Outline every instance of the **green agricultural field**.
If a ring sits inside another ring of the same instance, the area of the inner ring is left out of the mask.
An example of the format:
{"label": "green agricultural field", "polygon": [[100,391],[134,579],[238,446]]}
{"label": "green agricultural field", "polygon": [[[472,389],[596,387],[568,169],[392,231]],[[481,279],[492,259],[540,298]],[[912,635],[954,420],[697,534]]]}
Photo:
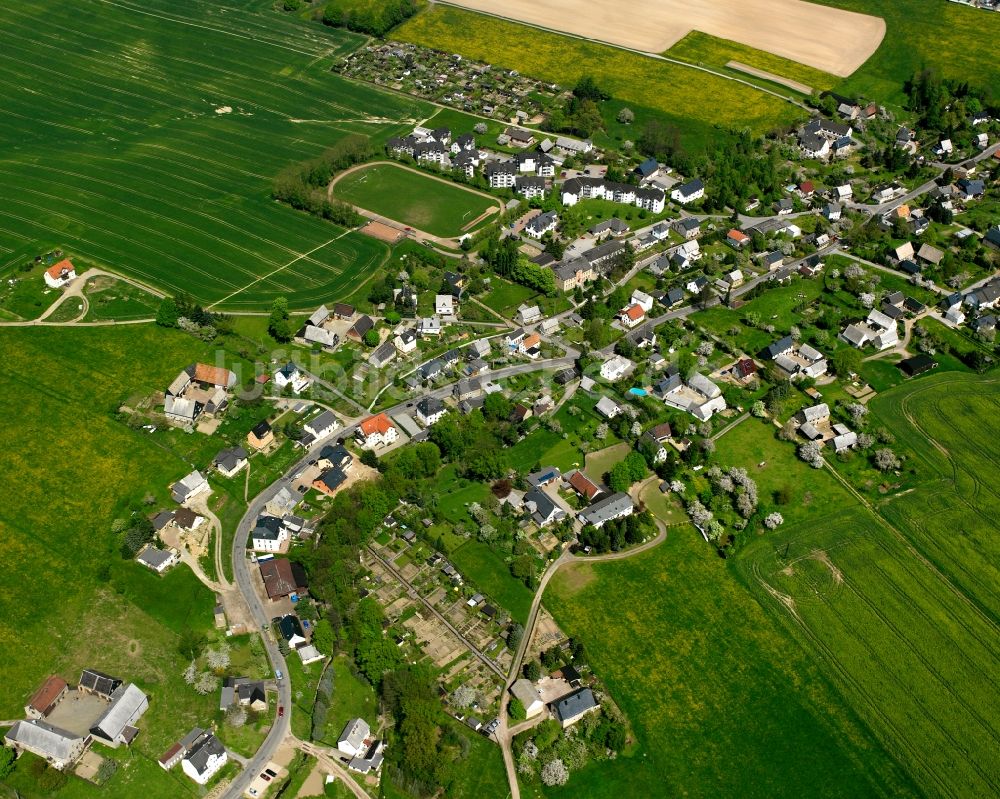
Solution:
{"label": "green agricultural field", "polygon": [[433,177],[402,165],[390,164],[376,164],[359,169],[343,177],[334,185],[334,196],[357,206],[437,236],[457,237],[478,227],[477,220],[490,210],[499,208],[497,201],[488,196]]}
{"label": "green agricultural field", "polygon": [[345,135],[360,133],[382,139],[429,115],[429,105],[344,80],[329,71],[330,64],[359,45],[364,39],[266,9],[222,11],[216,2],[188,0],[182,10],[168,0],[108,4],[97,0],[43,1],[9,8],[0,23],[0,49],[5,54],[0,79],[5,111],[0,127],[0,191],[5,199],[0,214],[0,270],[17,253],[60,247],[109,269],[128,274],[165,291],[182,291],[226,309],[258,309],[276,295],[287,294],[294,307],[308,308],[346,293],[386,260],[386,245],[270,201],[272,177],[286,166],[314,156]]}
{"label": "green agricultural field", "polygon": [[822,4],[882,17],[886,23],[886,34],[878,50],[861,68],[837,87],[838,92],[860,94],[874,101],[904,105],[903,83],[925,66],[936,69],[944,76],[985,88],[996,88],[1000,83],[1000,64],[995,56],[996,43],[1000,37],[1000,14],[972,8],[943,0],[898,0],[889,4],[876,0],[816,0]]}
{"label": "green agricultural field", "polygon": [[992,476],[1000,466],[1000,458],[993,443],[1000,439],[1000,422],[996,411],[1000,403],[1000,384],[996,379],[952,372],[925,376],[908,382],[872,401],[871,410],[894,433],[900,446],[909,449],[920,485],[917,491],[888,498],[880,509],[887,519],[898,526],[921,552],[993,618],[1000,618],[1000,539],[997,521],[1000,517],[1000,494]]}
{"label": "green agricultural field", "polygon": [[829,682],[819,662],[806,652],[748,595],[727,566],[690,526],[672,529],[665,542],[649,552],[617,563],[575,565],[558,571],[544,600],[565,633],[585,642],[590,663],[629,720],[638,740],[633,754],[593,765],[571,776],[566,787],[546,790],[546,796],[603,799],[626,796],[753,797],[813,797],[904,796],[918,793]]}
{"label": "green agricultural field", "polygon": [[[678,126],[685,144],[694,150],[703,147],[713,128],[748,127],[760,134],[803,118],[803,112],[791,104],[738,83],[692,69],[610,47],[455,8],[437,6],[413,18],[393,32],[393,37],[484,61],[570,87],[585,73],[593,74],[616,99],[630,104],[639,122],[652,116],[658,116]],[[700,102],[703,97],[712,97],[711,103]]]}
{"label": "green agricultural field", "polygon": [[[814,89],[825,90],[832,88],[839,80],[836,76],[818,69],[733,41],[717,38],[699,31],[691,31],[663,54],[666,56],[723,70],[755,82],[761,80],[725,66],[730,61],[736,61],[806,85]],[[787,87],[779,84],[774,88],[788,92]]]}

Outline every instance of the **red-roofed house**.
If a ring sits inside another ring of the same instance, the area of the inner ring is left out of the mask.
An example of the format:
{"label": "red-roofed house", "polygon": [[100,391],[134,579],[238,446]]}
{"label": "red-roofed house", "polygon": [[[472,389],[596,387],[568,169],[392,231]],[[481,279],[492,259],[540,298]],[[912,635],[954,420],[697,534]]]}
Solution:
{"label": "red-roofed house", "polygon": [[580,495],[591,501],[602,492],[602,488],[581,471],[578,470],[571,475],[568,481],[570,486]]}
{"label": "red-roofed house", "polygon": [[75,268],[69,259],[64,259],[46,270],[44,274],[45,283],[52,288],[62,288],[76,278]]}
{"label": "red-roofed house", "polygon": [[756,374],[757,370],[757,364],[751,359],[745,358],[737,361],[733,369],[735,376],[741,380],[745,380]]}
{"label": "red-roofed house", "polygon": [[642,322],[645,317],[645,312],[640,304],[636,303],[624,309],[620,313],[619,318],[623,326],[628,328],[632,328]]}
{"label": "red-roofed house", "polygon": [[206,386],[210,386],[218,388],[231,388],[236,382],[236,375],[227,369],[202,363],[196,363],[194,368],[193,381]]}
{"label": "red-roofed house", "polygon": [[798,193],[804,200],[812,197],[815,191],[814,185],[812,181],[806,181],[799,184],[798,189]]}
{"label": "red-roofed house", "polygon": [[373,449],[380,446],[386,446],[396,441],[398,437],[398,431],[386,414],[382,413],[363,420],[359,425],[356,435],[356,439],[361,446],[368,449]]}
{"label": "red-roofed house", "polygon": [[741,231],[732,228],[727,235],[727,243],[731,246],[737,249],[741,249],[749,244],[751,240],[749,236]]}
{"label": "red-roofed house", "polygon": [[44,683],[32,697],[25,707],[25,712],[29,719],[44,719],[68,692],[68,686],[65,680],[60,677],[53,675],[48,677]]}
{"label": "red-roofed house", "polygon": [[541,336],[537,333],[532,333],[527,336],[519,343],[518,348],[519,352],[533,359],[538,357],[540,353]]}

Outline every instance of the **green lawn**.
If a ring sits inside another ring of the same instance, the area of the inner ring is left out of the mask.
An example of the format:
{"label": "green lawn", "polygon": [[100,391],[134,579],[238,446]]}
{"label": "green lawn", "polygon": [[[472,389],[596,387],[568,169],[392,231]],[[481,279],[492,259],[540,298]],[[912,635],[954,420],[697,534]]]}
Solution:
{"label": "green lawn", "polygon": [[122,280],[100,277],[89,280],[84,292],[90,306],[83,321],[100,321],[107,320],[124,321],[155,318],[159,304],[158,298]]}
{"label": "green lawn", "polygon": [[[264,8],[223,9],[208,0],[189,0],[180,8],[169,0],[107,4],[98,0],[42,1],[9,9],[0,23],[0,45],[5,57],[0,83],[6,111],[0,127],[0,192],[6,198],[0,211],[0,264],[9,253],[34,248],[31,255],[59,246],[96,264],[128,274],[169,292],[185,291],[205,303],[221,301],[226,309],[262,310],[275,295],[287,295],[294,308],[311,308],[346,294],[385,260],[386,245],[270,201],[272,178],[287,165],[314,157],[337,140],[356,132],[380,138],[405,130],[402,121],[429,115],[430,105],[345,80],[329,71],[330,61],[356,48],[364,38]],[[74,52],[73,68],[66,67],[65,53]]]}
{"label": "green lawn", "polygon": [[36,319],[61,296],[62,290],[49,288],[45,283],[43,275],[48,264],[43,263],[32,266],[27,272],[20,268],[28,258],[9,256],[0,269],[0,320],[27,320]]}
{"label": "green lawn", "polygon": [[[803,117],[800,108],[741,84],[681,66],[660,61],[601,44],[565,36],[500,19],[450,7],[437,6],[413,18],[393,32],[393,37],[487,62],[571,88],[584,73],[598,76],[601,84],[618,100],[628,103],[636,115],[637,124],[656,116],[678,126],[685,145],[694,151],[702,148],[716,126],[724,129],[747,126],[760,134]],[[699,101],[708,95],[714,99],[709,104]]]}
{"label": "green lawn", "polygon": [[523,624],[527,618],[534,593],[511,575],[508,566],[503,559],[485,544],[477,541],[469,541],[450,553],[451,561],[465,578],[511,613],[512,617]]}
{"label": "green lawn", "polygon": [[437,236],[456,237],[478,226],[471,224],[488,210],[497,207],[497,202],[488,196],[433,177],[401,165],[387,164],[375,164],[356,171],[340,179],[333,189],[336,197],[373,212]]}
{"label": "green lawn", "polygon": [[354,675],[345,657],[336,657],[329,667],[333,672],[333,693],[327,716],[323,740],[334,745],[344,727],[352,718],[361,717],[373,722],[377,714],[377,698],[374,689],[366,682]]}
{"label": "green lawn", "polygon": [[594,480],[600,482],[604,474],[610,471],[615,464],[623,460],[627,456],[631,449],[628,444],[623,442],[588,454],[586,458],[585,472]]}

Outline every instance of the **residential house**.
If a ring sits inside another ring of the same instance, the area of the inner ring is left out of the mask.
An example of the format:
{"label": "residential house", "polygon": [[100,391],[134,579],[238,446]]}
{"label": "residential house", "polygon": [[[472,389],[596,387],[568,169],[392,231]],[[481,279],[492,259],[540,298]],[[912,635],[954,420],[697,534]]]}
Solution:
{"label": "residential house", "polygon": [[613,237],[622,235],[629,232],[629,225],[622,220],[616,217],[598,223],[590,228],[588,232],[598,241],[609,236]]}
{"label": "residential house", "polygon": [[109,702],[112,696],[119,687],[123,685],[123,681],[120,679],[94,669],[83,669],[77,688],[79,692],[94,696]]}
{"label": "residential house", "polygon": [[295,649],[308,643],[303,630],[302,625],[298,617],[293,614],[286,614],[279,619],[277,623],[277,629],[282,638],[288,645],[290,649]]}
{"label": "residential house", "polygon": [[525,494],[523,500],[524,506],[531,518],[537,526],[544,527],[565,517],[565,511],[560,507],[543,491],[539,489],[534,489]]}
{"label": "residential house", "polygon": [[247,442],[252,449],[259,451],[264,449],[271,445],[274,441],[274,435],[272,427],[267,420],[263,420],[252,428],[247,437]]}
{"label": "residential house", "polygon": [[638,304],[633,304],[619,312],[619,320],[624,327],[629,329],[633,328],[642,322],[645,318],[645,312],[642,306]]}
{"label": "residential house", "polygon": [[570,727],[586,715],[599,710],[600,706],[590,688],[582,687],[562,697],[551,705],[552,713],[563,729]]}
{"label": "residential house", "polygon": [[478,396],[482,393],[482,386],[480,381],[476,379],[461,379],[456,384],[453,390],[453,394],[457,401],[462,402]]}
{"label": "residential house", "polygon": [[663,401],[669,406],[688,412],[703,422],[708,420],[713,414],[726,408],[726,402],[718,386],[706,377],[696,372],[688,381],[686,385],[679,382],[675,387],[664,394]]}
{"label": "residential house", "polygon": [[349,471],[353,463],[353,457],[343,444],[338,444],[334,445],[327,445],[322,448],[317,459],[317,464],[322,468],[339,468],[345,472]]}
{"label": "residential house", "polygon": [[943,252],[927,243],[923,243],[917,253],[917,258],[925,262],[935,266],[939,265],[944,256]]}
{"label": "residential house", "polygon": [[183,772],[196,783],[200,785],[205,785],[228,763],[228,753],[223,743],[210,732],[202,732],[181,761]]}
{"label": "residential house", "polygon": [[63,288],[76,278],[75,268],[69,259],[64,259],[44,271],[44,281],[47,286],[54,289]]}
{"label": "residential house", "polygon": [[428,396],[418,401],[415,407],[415,415],[418,422],[426,428],[434,424],[444,416],[447,410],[443,402],[435,397]]}
{"label": "residential house", "polygon": [[271,558],[273,559],[258,562],[260,573],[269,600],[277,600],[294,593],[301,594],[307,590],[307,584],[305,572],[297,563],[293,563],[284,558]]}
{"label": "residential house", "polygon": [[536,140],[533,133],[527,130],[516,128],[508,128],[505,132],[509,139],[511,146],[522,148],[529,147],[534,144]]}
{"label": "residential house", "polygon": [[452,317],[455,315],[454,297],[449,294],[445,295],[439,294],[435,296],[435,312],[437,316]]}
{"label": "residential house", "polygon": [[244,448],[237,446],[224,449],[217,454],[213,460],[213,466],[224,476],[230,478],[247,466],[248,462],[248,453]]}
{"label": "residential house", "polygon": [[371,732],[369,725],[362,718],[356,718],[349,721],[338,738],[337,748],[341,753],[349,757],[354,757],[363,750],[366,741],[370,738]]}
{"label": "residential house", "polygon": [[374,349],[368,357],[369,364],[375,369],[379,369],[383,368],[395,358],[397,353],[394,344],[390,341],[386,341]]}
{"label": "residential house", "polygon": [[511,161],[502,161],[488,163],[484,170],[484,175],[490,187],[495,189],[512,188],[516,185],[516,180],[519,176],[517,166]]}
{"label": "residential house", "polygon": [[179,554],[175,549],[164,550],[157,548],[151,544],[147,544],[140,550],[135,559],[139,563],[159,574],[166,572],[170,568],[180,562]]}
{"label": "residential house", "polygon": [[687,204],[695,202],[704,197],[705,192],[704,182],[700,179],[694,179],[672,190],[671,195],[672,200],[681,204]]}
{"label": "residential house", "polygon": [[224,677],[220,698],[220,710],[226,711],[235,706],[248,707],[251,711],[259,713],[265,712],[268,707],[265,683],[259,680],[253,680],[245,677]]}
{"label": "residential house", "polygon": [[543,177],[525,176],[515,176],[513,183],[513,188],[516,193],[528,199],[540,199],[544,198],[546,191],[546,179]]}
{"label": "residential house", "polygon": [[622,412],[622,408],[615,402],[606,396],[602,396],[600,400],[595,404],[595,409],[600,415],[609,420],[616,418]]}
{"label": "residential house", "polygon": [[395,442],[398,437],[398,431],[385,412],[364,419],[359,425],[356,435],[359,445],[367,449],[374,449],[381,446],[387,446]]}
{"label": "residential house", "polygon": [[442,323],[440,319],[436,317],[426,317],[419,319],[417,327],[417,333],[421,336],[439,336],[442,331]]}
{"label": "residential house", "polygon": [[733,376],[742,381],[747,381],[755,377],[758,371],[756,362],[749,358],[740,358],[734,365],[732,369]]}
{"label": "residential house", "polygon": [[701,224],[699,220],[691,217],[676,219],[673,224],[676,231],[687,240],[695,239],[701,233]]}
{"label": "residential house", "polygon": [[578,514],[577,518],[585,525],[592,525],[600,529],[607,522],[631,515],[635,511],[635,506],[628,494],[621,492],[611,495],[592,504]]}
{"label": "residential house", "polygon": [[290,386],[294,394],[299,394],[311,385],[312,379],[308,376],[301,372],[295,364],[289,361],[274,373],[273,377],[275,384],[280,390]]}
{"label": "residential house", "polygon": [[335,414],[329,410],[325,410],[304,424],[303,429],[317,441],[324,439],[333,433],[340,424]]}
{"label": "residential house", "polygon": [[735,249],[740,250],[747,246],[751,243],[751,237],[741,231],[736,229],[732,229],[727,233],[726,243]]}
{"label": "residential house", "polygon": [[198,496],[203,493],[210,493],[211,489],[207,480],[199,471],[195,470],[171,486],[171,494],[173,499],[179,504],[183,504]]}
{"label": "residential house", "polygon": [[555,230],[558,223],[558,218],[555,212],[551,211],[547,211],[536,216],[527,223],[524,229],[525,234],[533,238],[538,239],[542,238],[545,234]]}
{"label": "residential house", "polygon": [[542,316],[541,310],[538,305],[530,306],[523,304],[517,309],[516,318],[519,324],[524,325],[532,324],[541,320]]}
{"label": "residential house", "polygon": [[252,549],[257,552],[274,553],[280,552],[284,543],[288,540],[288,533],[280,518],[268,515],[263,515],[258,518],[250,537]]}
{"label": "residential house", "polygon": [[537,333],[530,333],[520,343],[518,349],[519,353],[524,355],[534,360],[538,358],[540,353],[541,336]]}
{"label": "residential house", "polygon": [[400,354],[409,354],[417,349],[417,334],[415,329],[406,329],[394,337],[393,344]]}
{"label": "residential house", "polygon": [[553,270],[556,287],[563,291],[572,291],[594,279],[595,273],[591,263],[584,258],[580,257],[566,262],[561,262],[554,266]]}
{"label": "residential house", "polygon": [[619,355],[614,355],[603,363],[600,370],[600,376],[604,379],[614,383],[632,370],[634,365],[631,361]]}

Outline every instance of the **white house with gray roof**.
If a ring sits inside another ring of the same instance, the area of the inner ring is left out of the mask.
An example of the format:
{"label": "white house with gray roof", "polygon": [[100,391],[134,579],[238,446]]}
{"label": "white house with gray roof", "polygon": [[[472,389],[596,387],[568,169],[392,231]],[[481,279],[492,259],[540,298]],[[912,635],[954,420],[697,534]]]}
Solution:
{"label": "white house with gray roof", "polygon": [[90,732],[103,743],[114,748],[122,744],[130,744],[139,732],[135,725],[148,707],[148,697],[132,683],[118,687],[112,695],[110,707],[91,725]]}
{"label": "white house with gray roof", "polygon": [[366,740],[370,737],[371,731],[367,722],[360,718],[356,718],[349,721],[338,738],[338,750],[349,757],[354,757],[364,750]]}
{"label": "white house with gray roof", "polygon": [[210,732],[203,732],[192,745],[181,762],[184,773],[199,785],[206,785],[215,774],[219,772],[228,762],[228,754],[223,743]]}
{"label": "white house with gray roof", "polygon": [[577,517],[583,525],[592,525],[599,528],[609,521],[630,516],[635,511],[635,505],[627,493],[618,492],[594,503],[579,513]]}

